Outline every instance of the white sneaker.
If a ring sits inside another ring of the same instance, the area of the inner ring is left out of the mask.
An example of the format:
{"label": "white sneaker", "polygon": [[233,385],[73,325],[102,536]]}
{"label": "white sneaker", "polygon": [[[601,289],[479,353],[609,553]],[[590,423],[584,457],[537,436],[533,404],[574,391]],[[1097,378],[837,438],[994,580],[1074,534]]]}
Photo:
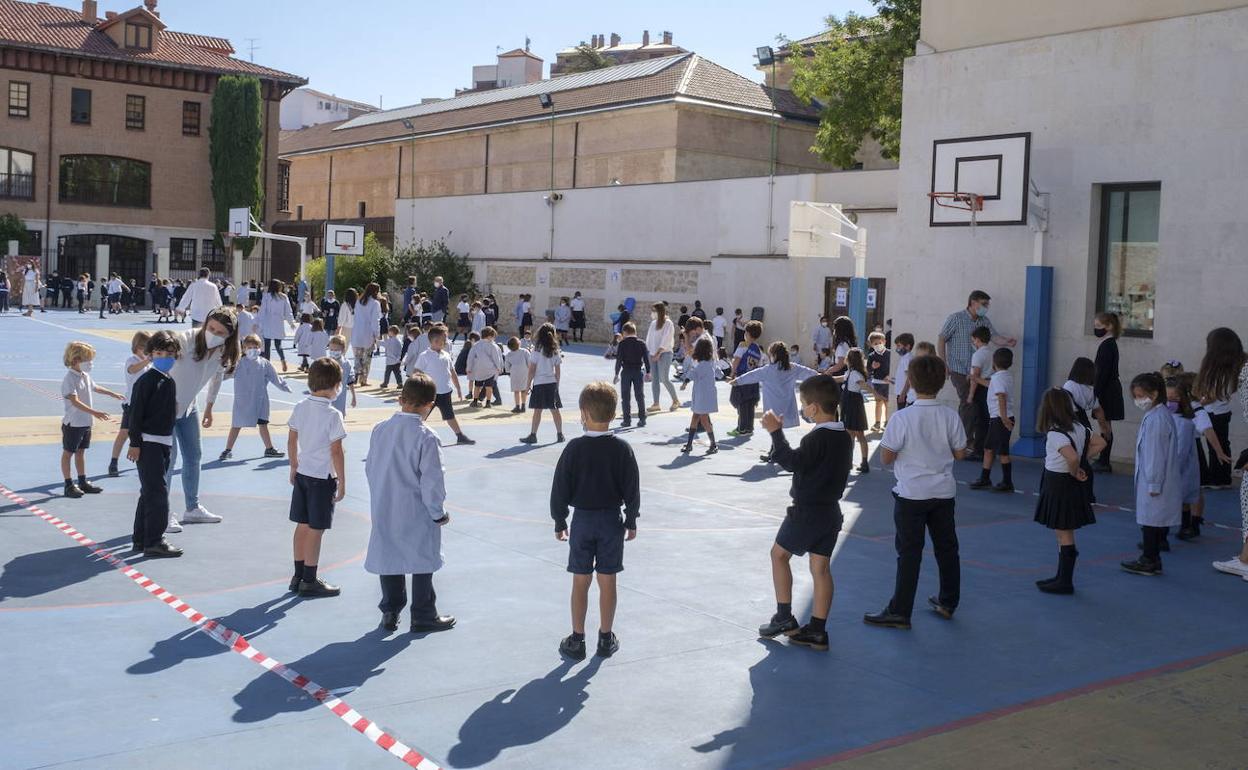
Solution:
{"label": "white sneaker", "polygon": [[174,534],[182,532],[182,527],[173,513],[170,513],[167,528],[165,532]]}
{"label": "white sneaker", "polygon": [[222,520],[221,516],[210,513],[201,505],[186,511],[182,518],[183,523],[218,523]]}
{"label": "white sneaker", "polygon": [[1217,570],[1224,573],[1242,576],[1246,580],[1248,580],[1248,563],[1243,562],[1237,556],[1224,561],[1216,561],[1211,565]]}

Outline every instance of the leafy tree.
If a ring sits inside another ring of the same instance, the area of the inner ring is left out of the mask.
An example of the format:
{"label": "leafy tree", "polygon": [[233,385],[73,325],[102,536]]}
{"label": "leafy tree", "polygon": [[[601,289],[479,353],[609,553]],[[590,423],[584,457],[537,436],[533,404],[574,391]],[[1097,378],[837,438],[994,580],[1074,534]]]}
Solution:
{"label": "leafy tree", "polygon": [[8,242],[14,240],[25,242],[28,236],[24,222],[15,214],[11,213],[0,214],[0,256],[7,255]]}
{"label": "leafy tree", "polygon": [[826,19],[831,41],[814,45],[812,56],[791,45],[787,49],[793,63],[793,92],[806,103],[816,102],[822,107],[820,124],[812,150],[825,160],[843,167],[851,166],[864,138],[868,135],[880,143],[885,158],[896,160],[900,157],[903,64],[906,58],[913,55],[920,31],[921,0],[871,0],[879,14],[873,17],[863,17],[851,12],[842,19],[833,15]]}
{"label": "leafy tree", "polygon": [[469,263],[467,254],[459,255],[448,248],[444,237],[427,242],[421,241],[415,245],[403,248],[395,254],[395,265],[392,277],[396,286],[404,286],[409,276],[417,277],[417,286],[427,291],[431,289],[434,276],[442,276],[445,284],[452,295],[467,293],[471,295],[478,293],[478,288],[474,280],[474,271]]}
{"label": "leafy tree", "polygon": [[[264,197],[262,181],[262,168],[264,149],[261,90],[260,81],[255,77],[230,75],[219,78],[213,97],[211,122],[209,127],[211,179],[211,190],[213,196],[217,247],[223,247],[219,233],[229,229],[228,217],[230,208],[249,206],[258,222],[262,216]],[[236,241],[248,256],[255,246],[255,239],[247,238]]]}
{"label": "leafy tree", "polygon": [[606,68],[615,65],[615,60],[604,55],[592,46],[583,43],[576,47],[576,51],[568,60],[566,64],[561,70],[565,73],[574,73],[583,72]]}
{"label": "leafy tree", "polygon": [[[379,241],[375,233],[369,232],[364,239],[364,255],[356,257],[335,256],[335,293],[340,299],[348,286],[361,290],[370,282],[376,282],[385,290],[391,277],[394,273],[396,255]],[[326,258],[319,258],[308,261],[306,269],[308,283],[319,298],[322,294],[325,287],[326,271]]]}

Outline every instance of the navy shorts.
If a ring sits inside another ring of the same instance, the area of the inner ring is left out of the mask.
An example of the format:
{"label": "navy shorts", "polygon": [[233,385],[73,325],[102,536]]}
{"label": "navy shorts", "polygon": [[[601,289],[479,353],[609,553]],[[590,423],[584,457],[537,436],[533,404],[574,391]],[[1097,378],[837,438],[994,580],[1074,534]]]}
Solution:
{"label": "navy shorts", "polygon": [[872,383],[871,386],[876,395],[883,399],[888,399],[889,385],[886,383]]}
{"label": "navy shorts", "polygon": [[601,574],[615,574],[623,570],[623,556],[625,528],[621,513],[617,510],[576,510],[572,518],[569,535],[569,555],[567,571],[578,575]]}
{"label": "navy shorts", "polygon": [[481,389],[486,388],[497,389],[496,377],[492,377],[485,380],[478,380],[474,381],[475,387]]}
{"label": "navy shorts", "polygon": [[119,429],[128,431],[130,426],[129,422],[130,420],[130,404],[122,404],[122,414]]}
{"label": "navy shorts", "polygon": [[442,419],[448,421],[455,418],[451,392],[435,394],[435,405],[439,411]]}
{"label": "navy shorts", "polygon": [[1010,456],[1010,445],[1011,431],[1007,430],[1000,418],[990,418],[987,437],[984,447],[985,451],[991,451],[1000,456]]}
{"label": "navy shorts", "polygon": [[289,519],[293,522],[306,525],[315,530],[327,530],[331,528],[334,508],[334,499],[337,489],[337,480],[333,478],[315,478],[296,473],[290,508]]}
{"label": "navy shorts", "polygon": [[800,508],[796,506],[790,506],[775,539],[776,544],[790,553],[800,556],[810,553],[830,558],[837,541],[844,522],[839,507],[825,508]]}
{"label": "navy shorts", "polygon": [[62,424],[62,443],[64,451],[72,453],[89,448],[90,444],[92,427],[76,427]]}

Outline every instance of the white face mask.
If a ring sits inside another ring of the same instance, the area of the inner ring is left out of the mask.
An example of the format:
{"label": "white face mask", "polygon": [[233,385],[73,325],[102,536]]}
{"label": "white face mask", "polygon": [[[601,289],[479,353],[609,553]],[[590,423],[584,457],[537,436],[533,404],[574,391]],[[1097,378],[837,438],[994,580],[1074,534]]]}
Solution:
{"label": "white face mask", "polygon": [[208,349],[214,349],[224,345],[227,338],[205,331],[205,342]]}
{"label": "white face mask", "polygon": [[331,350],[328,355],[335,360],[340,360],[344,354],[341,351]]}
{"label": "white face mask", "polygon": [[1147,398],[1137,398],[1133,400],[1136,407],[1147,412],[1154,404],[1154,400]]}
{"label": "white face mask", "polygon": [[254,359],[258,358],[260,353],[259,349],[254,348],[250,348],[245,351],[245,355],[250,359]]}
{"label": "white face mask", "polygon": [[93,365],[93,361],[84,361],[79,363],[79,370],[84,373],[92,371]]}
{"label": "white face mask", "polygon": [[884,344],[878,344],[873,346],[873,350],[878,354],[882,354],[886,349]]}

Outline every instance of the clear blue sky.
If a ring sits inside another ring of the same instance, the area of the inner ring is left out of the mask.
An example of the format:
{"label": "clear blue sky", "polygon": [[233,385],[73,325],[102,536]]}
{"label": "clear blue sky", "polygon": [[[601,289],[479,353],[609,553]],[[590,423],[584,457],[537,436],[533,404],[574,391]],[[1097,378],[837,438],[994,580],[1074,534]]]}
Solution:
{"label": "clear blue sky", "polygon": [[[779,33],[795,39],[821,31],[827,14],[871,13],[870,0],[834,0],[769,3],[758,0],[726,0],[720,3],[640,0],[627,3],[479,2],[412,0],[160,0],[158,9],[171,29],[230,38],[241,58],[248,58],[248,38],[258,38],[255,62],[307,77],[312,88],[375,104],[382,94],[386,108],[409,104],[423,97],[451,97],[456,87],[469,87],[472,65],[493,63],[497,45],[506,50],[523,46],[527,34],[532,51],[550,63],[559,49],[588,40],[592,34],[618,32],[626,42],[640,41],[642,30],[649,29],[653,40],[665,29],[674,32],[674,42],[732,70],[761,81],[753,68],[755,47],[773,44]],[[124,10],[137,5],[139,0],[100,0],[100,10]],[[75,0],[54,0],[57,4],[76,5]]]}

